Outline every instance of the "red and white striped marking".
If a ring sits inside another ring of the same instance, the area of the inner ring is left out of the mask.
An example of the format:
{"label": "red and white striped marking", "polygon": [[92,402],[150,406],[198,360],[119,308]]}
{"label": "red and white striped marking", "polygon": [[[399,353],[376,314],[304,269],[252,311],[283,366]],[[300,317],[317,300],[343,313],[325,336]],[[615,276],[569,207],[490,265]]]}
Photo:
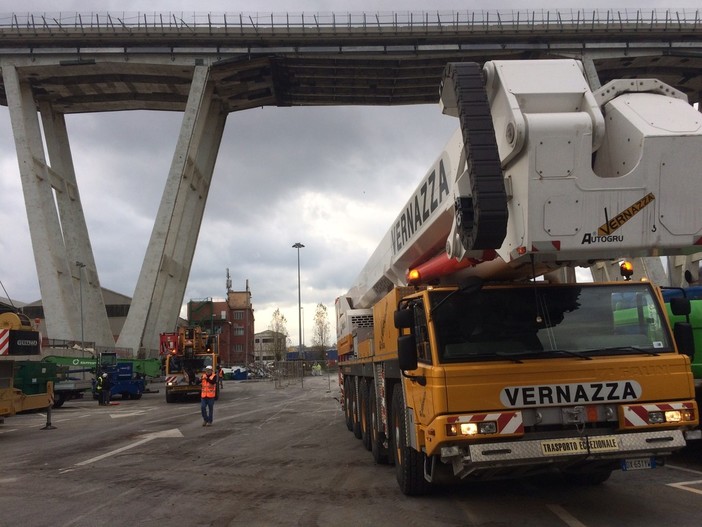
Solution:
{"label": "red and white striped marking", "polygon": [[522,413],[517,411],[512,412],[505,412],[487,413],[449,417],[447,421],[451,424],[456,423],[474,423],[490,421],[497,421],[497,434],[507,435],[510,434],[524,434],[524,427]]}
{"label": "red and white striped marking", "polygon": [[0,329],[0,356],[9,354],[9,346],[10,334],[9,330],[5,329]]}
{"label": "red and white striped marking", "polygon": [[631,427],[649,426],[651,424],[648,421],[649,412],[663,412],[671,410],[692,410],[695,406],[690,402],[683,402],[681,403],[667,403],[653,404],[631,405],[626,405],[623,407],[624,427]]}
{"label": "red and white striped marking", "polygon": [[550,252],[554,251],[560,251],[561,247],[561,243],[560,240],[553,240],[551,241],[547,241],[533,242],[532,245],[531,251],[534,252],[546,251]]}

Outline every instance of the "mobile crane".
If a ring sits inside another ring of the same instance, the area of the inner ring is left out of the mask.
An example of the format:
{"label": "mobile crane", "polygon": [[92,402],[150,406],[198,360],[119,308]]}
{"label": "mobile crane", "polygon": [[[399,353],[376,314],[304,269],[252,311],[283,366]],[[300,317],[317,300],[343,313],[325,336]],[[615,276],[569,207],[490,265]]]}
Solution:
{"label": "mobile crane", "polygon": [[[557,471],[578,482],[601,483],[616,469],[628,470],[660,467],[667,456],[701,435],[690,362],[694,347],[690,325],[679,321],[671,331],[660,289],[652,283],[630,281],[626,265],[621,282],[577,283],[557,279],[559,268],[591,265],[600,260],[697,253],[702,239],[702,213],[697,205],[702,189],[702,180],[693,167],[702,166],[702,118],[682,93],[654,79],[618,80],[591,91],[581,62],[561,59],[447,64],[440,91],[443,113],[459,117],[459,128],[412,195],[346,295],[336,299],[340,386],[346,424],[380,463],[393,463],[401,491],[411,496],[430,492],[434,483],[459,479],[491,479]],[[689,314],[689,301],[673,301],[673,314]]]}
{"label": "mobile crane", "polygon": [[[161,333],[160,338],[161,354],[164,361],[166,401],[170,403],[192,396],[199,395],[201,391],[200,380],[207,366],[211,366],[216,373],[219,364],[218,335],[211,335],[202,330],[200,326],[182,326],[172,333]],[[219,398],[219,386],[218,384],[215,398]]]}

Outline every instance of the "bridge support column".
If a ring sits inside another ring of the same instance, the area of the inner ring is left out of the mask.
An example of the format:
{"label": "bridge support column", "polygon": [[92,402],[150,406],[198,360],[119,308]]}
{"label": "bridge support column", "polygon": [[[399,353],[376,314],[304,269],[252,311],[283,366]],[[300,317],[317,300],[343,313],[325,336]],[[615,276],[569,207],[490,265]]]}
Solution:
{"label": "bridge support column", "polygon": [[668,267],[669,285],[675,287],[686,287],[692,284],[699,284],[700,277],[699,272],[700,260],[702,260],[702,252],[687,256],[673,256],[667,258]]}
{"label": "bridge support column", "polygon": [[[109,326],[76,181],[64,117],[53,110],[48,102],[40,106],[45,141],[51,166],[47,163],[36,107],[30,85],[20,80],[17,68],[3,63],[2,71],[15,141],[29,227],[44,311],[47,333],[50,338],[90,342],[105,346],[114,346],[114,340]],[[83,275],[75,261],[85,264]],[[81,291],[83,318],[80,316]]]}
{"label": "bridge support column", "polygon": [[136,349],[158,349],[159,333],[172,330],[178,318],[183,300],[217,155],[228,113],[213,98],[213,86],[209,79],[209,69],[205,66],[196,66],[193,78],[176,149],[143,264],[133,297],[131,306],[117,345]]}

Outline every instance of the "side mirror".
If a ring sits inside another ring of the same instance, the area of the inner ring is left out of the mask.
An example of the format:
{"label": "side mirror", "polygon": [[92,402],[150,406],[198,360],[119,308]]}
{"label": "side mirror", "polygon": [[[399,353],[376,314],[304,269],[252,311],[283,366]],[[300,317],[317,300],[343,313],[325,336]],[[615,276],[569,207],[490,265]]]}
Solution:
{"label": "side mirror", "polygon": [[414,312],[410,309],[404,309],[400,310],[396,310],[394,313],[394,324],[396,329],[407,329],[411,328],[414,324]]}
{"label": "side mirror", "polygon": [[695,354],[695,346],[692,325],[686,322],[676,322],[673,329],[675,339],[679,352],[690,357],[692,359]]}
{"label": "side mirror", "polygon": [[403,335],[398,338],[398,354],[399,370],[404,371],[414,370],[418,367],[418,362],[416,346],[416,340],[414,335]]}
{"label": "side mirror", "polygon": [[691,312],[691,307],[690,300],[685,297],[674,297],[670,299],[670,305],[671,311],[673,315],[688,316]]}

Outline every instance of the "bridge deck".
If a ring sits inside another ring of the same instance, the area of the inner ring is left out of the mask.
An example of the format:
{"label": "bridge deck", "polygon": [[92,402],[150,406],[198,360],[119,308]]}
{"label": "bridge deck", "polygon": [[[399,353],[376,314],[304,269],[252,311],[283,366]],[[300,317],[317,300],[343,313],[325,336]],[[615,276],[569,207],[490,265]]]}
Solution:
{"label": "bridge deck", "polygon": [[[195,64],[210,64],[217,95],[228,112],[268,105],[392,105],[437,103],[440,77],[446,62],[520,58],[591,57],[603,84],[612,78],[655,77],[687,93],[691,101],[698,101],[702,90],[702,20],[698,11],[598,11],[594,10],[532,11],[502,12],[399,13],[230,15],[192,14],[188,19],[169,13],[114,15],[97,13],[56,16],[49,14],[0,16],[0,60],[21,66],[20,75],[31,82],[36,100],[50,100],[57,111],[67,113],[143,109],[183,111]],[[8,104],[0,81],[0,104]]]}

